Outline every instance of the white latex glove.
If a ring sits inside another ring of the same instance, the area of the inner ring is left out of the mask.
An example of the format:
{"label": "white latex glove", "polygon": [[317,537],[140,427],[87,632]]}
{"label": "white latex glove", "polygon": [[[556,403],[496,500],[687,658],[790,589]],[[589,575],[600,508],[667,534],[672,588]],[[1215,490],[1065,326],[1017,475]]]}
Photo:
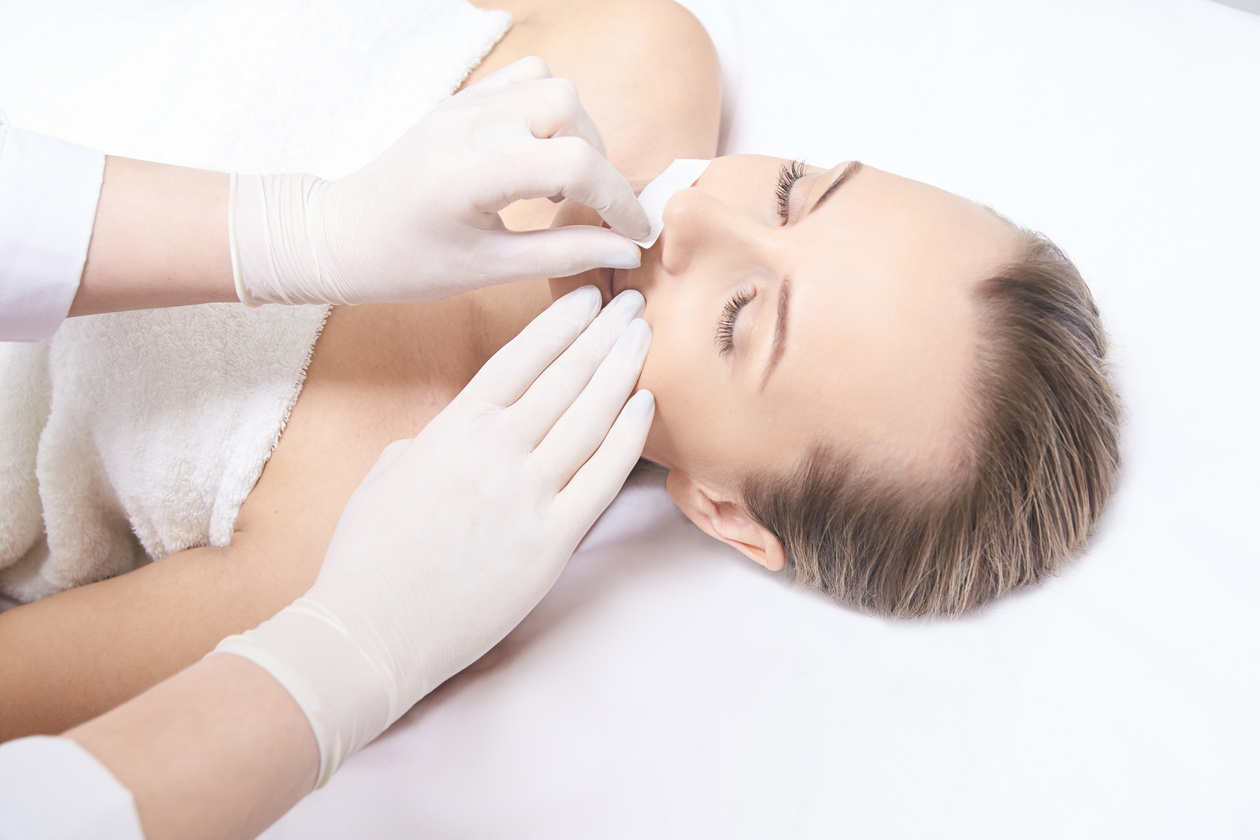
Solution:
{"label": "white latex glove", "polygon": [[341,762],[375,737],[425,694],[489,650],[530,612],[556,580],[582,536],[613,499],[641,453],[654,411],[653,395],[642,390],[627,402],[646,355],[651,330],[640,318],[644,299],[635,291],[624,292],[591,323],[600,305],[599,291],[588,285],[562,298],[491,359],[463,391],[414,439],[389,446],[345,507],[313,589],[255,630],[224,640],[215,651],[242,655],[267,669],[293,695],[311,722],[321,751],[319,786],[325,783]]}
{"label": "white latex glove", "polygon": [[[238,295],[245,304],[411,302],[434,300],[482,286],[528,278],[561,277],[602,266],[630,268],[639,266],[639,248],[628,240],[647,236],[650,224],[626,181],[606,159],[604,142],[569,81],[552,78],[543,60],[532,56],[509,65],[443,102],[378,158],[347,178],[329,182],[309,174],[233,175],[229,205],[232,260]],[[531,232],[508,232],[497,212],[517,199],[569,197],[598,211],[613,230],[588,225]]]}

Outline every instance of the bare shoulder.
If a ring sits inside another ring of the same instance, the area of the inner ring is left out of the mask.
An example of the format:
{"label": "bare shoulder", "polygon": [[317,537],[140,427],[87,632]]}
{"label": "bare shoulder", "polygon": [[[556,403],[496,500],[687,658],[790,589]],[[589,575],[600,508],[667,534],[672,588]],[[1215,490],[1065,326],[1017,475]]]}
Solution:
{"label": "bare shoulder", "polygon": [[583,103],[605,136],[612,160],[628,178],[654,176],[675,157],[712,157],[715,153],[721,104],[721,75],[716,51],[705,29],[689,11],[671,0],[475,0],[475,6],[508,10],[514,17],[513,28],[469,82],[525,55],[540,55],[556,75],[574,80]]}
{"label": "bare shoulder", "polygon": [[709,44],[707,33],[697,19],[684,7],[673,0],[470,0],[472,5],[485,9],[507,10],[513,17],[515,27],[541,30],[549,37],[564,37],[568,35],[596,35],[603,27],[627,39],[637,39],[644,35],[671,40],[676,44],[694,47]]}

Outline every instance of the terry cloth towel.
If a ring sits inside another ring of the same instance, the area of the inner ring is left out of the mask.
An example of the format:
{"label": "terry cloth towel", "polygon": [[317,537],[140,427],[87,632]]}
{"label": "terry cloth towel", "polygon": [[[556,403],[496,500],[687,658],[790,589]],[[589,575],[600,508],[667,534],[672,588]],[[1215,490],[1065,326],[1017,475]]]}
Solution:
{"label": "terry cloth towel", "polygon": [[[505,33],[512,22],[506,13],[479,10],[460,0],[214,0],[208,2],[54,0],[8,7],[0,34],[0,97],[13,125],[103,149],[106,153],[205,168],[244,171],[306,171],[337,178],[367,163],[460,84]],[[267,307],[258,309],[224,304],[71,319],[51,340],[35,345],[0,344],[0,592],[24,602],[123,572],[189,547],[229,545],[238,510],[258,478],[295,402],[327,307]]]}

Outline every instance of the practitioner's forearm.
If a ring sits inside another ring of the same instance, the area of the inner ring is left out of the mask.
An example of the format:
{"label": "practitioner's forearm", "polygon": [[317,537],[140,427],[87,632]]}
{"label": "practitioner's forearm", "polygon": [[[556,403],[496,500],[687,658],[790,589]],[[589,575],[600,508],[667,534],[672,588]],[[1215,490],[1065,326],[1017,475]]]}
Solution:
{"label": "practitioner's forearm", "polygon": [[228,218],[229,176],[225,173],[191,169],[111,156],[106,158],[103,184],[84,270],[70,316],[119,311],[237,300],[228,241]]}
{"label": "practitioner's forearm", "polygon": [[65,733],[103,762],[133,794],[147,840],[167,838],[253,838],[313,789],[320,760],[314,734],[298,704],[270,674],[249,661],[229,654],[213,654],[111,712]]}

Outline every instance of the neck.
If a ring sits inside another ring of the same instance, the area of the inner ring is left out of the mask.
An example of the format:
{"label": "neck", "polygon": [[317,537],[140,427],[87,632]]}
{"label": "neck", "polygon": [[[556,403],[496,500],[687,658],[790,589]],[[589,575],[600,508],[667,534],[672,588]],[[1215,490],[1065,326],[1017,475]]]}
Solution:
{"label": "neck", "polygon": [[549,305],[552,301],[547,279],[541,279],[505,284],[485,288],[466,294],[472,311],[468,326],[470,342],[468,346],[477,370]]}

